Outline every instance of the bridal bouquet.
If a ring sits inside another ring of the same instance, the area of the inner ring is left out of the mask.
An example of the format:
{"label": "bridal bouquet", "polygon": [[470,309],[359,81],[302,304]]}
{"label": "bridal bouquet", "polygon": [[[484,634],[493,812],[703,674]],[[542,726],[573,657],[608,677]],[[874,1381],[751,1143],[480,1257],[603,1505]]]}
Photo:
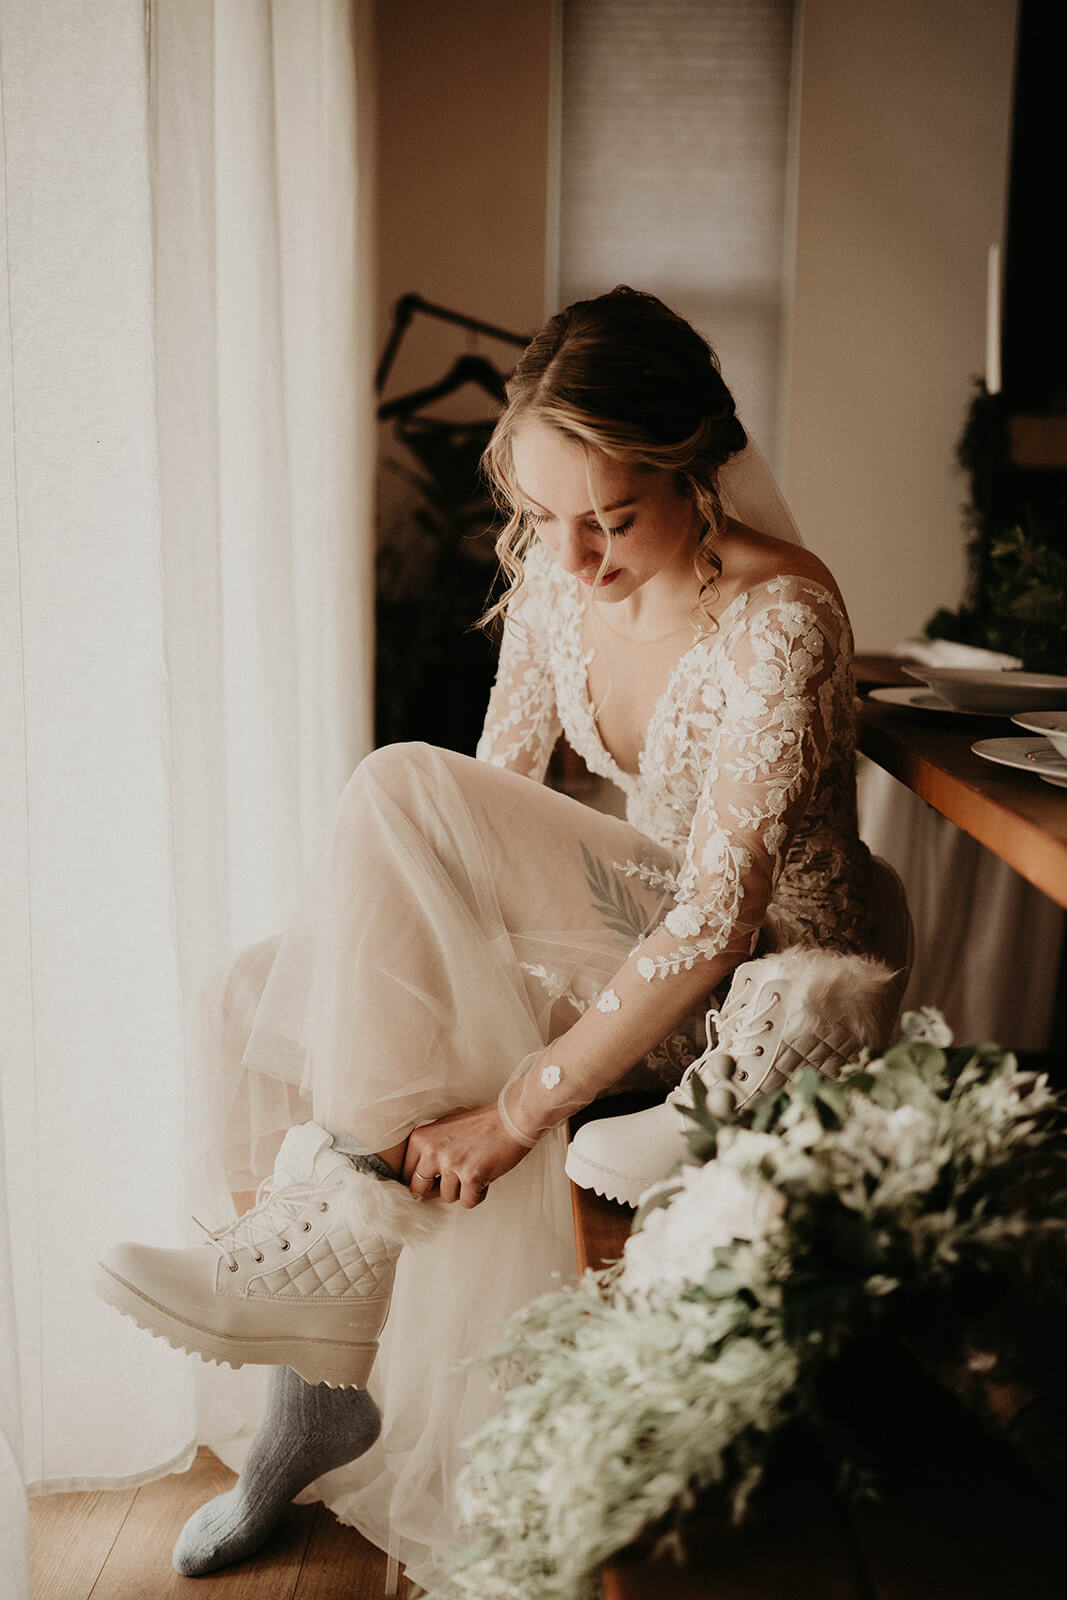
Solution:
{"label": "bridal bouquet", "polygon": [[801,1419],[819,1426],[821,1379],[860,1342],[882,1334],[909,1343],[930,1366],[960,1372],[992,1417],[1024,1438],[1028,1394],[1011,1363],[1034,1365],[1025,1330],[1040,1326],[1056,1350],[1064,1327],[1067,1170],[1063,1105],[1042,1076],[1021,1070],[1012,1054],[990,1045],[956,1048],[938,1012],[906,1014],[901,1043],[834,1083],[809,1070],[741,1123],[713,1117],[695,1079],[690,1162],[646,1194],[622,1262],[536,1302],[512,1320],[500,1342],[484,1356],[506,1392],[497,1413],[468,1444],[469,1460],[457,1487],[460,1509],[471,1536],[432,1592],[435,1600],[587,1600],[601,1564],[636,1540],[672,1537],[698,1492],[717,1488],[740,1518],[760,1481],[776,1435]]}

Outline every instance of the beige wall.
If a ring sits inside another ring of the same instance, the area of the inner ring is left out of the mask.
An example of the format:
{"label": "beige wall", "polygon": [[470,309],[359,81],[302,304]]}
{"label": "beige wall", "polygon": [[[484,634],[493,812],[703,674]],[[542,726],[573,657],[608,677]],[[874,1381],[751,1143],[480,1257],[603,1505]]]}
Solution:
{"label": "beige wall", "polygon": [[841,582],[861,648],[876,649],[916,632],[939,605],[959,602],[964,578],[963,479],[955,466],[955,450],[971,394],[971,379],[984,371],[987,248],[1003,234],[1016,0],[805,0],[803,8],[796,253],[786,386],[785,484],[803,530]]}
{"label": "beige wall", "polygon": [[[384,342],[393,303],[405,291],[520,332],[534,330],[544,318],[552,10],[551,0],[378,0],[375,19],[378,68],[378,303],[379,349]],[[408,332],[389,383],[389,395],[440,377],[469,344],[464,332],[420,315]],[[483,341],[479,348],[499,365],[514,361],[516,349]],[[460,415],[454,400],[447,414]]]}
{"label": "beige wall", "polygon": [[[796,244],[784,387],[783,478],[803,529],[841,581],[861,646],[875,649],[917,631],[937,605],[958,603],[964,581],[963,482],[954,455],[974,377],[984,370],[986,249],[1002,232],[1017,0],[806,0],[802,10]],[[545,313],[553,0],[378,0],[378,345],[382,347],[393,302],[406,290],[519,330],[536,327]],[[408,333],[388,386],[391,395],[441,376],[468,343],[461,331],[420,317]],[[475,390],[441,406],[448,416],[476,414],[482,405]],[[504,367],[515,351],[483,341],[479,347]],[[396,485],[382,500],[387,515]]]}

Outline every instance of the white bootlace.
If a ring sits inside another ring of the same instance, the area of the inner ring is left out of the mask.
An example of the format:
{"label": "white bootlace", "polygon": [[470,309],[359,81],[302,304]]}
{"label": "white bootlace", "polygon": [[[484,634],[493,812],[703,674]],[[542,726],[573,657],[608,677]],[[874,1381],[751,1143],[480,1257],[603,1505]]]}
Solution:
{"label": "white bootlace", "polygon": [[[240,1248],[251,1248],[254,1262],[262,1262],[264,1258],[260,1246],[277,1238],[285,1226],[298,1219],[301,1213],[320,1190],[321,1185],[308,1182],[291,1183],[275,1191],[275,1178],[269,1175],[259,1185],[254,1206],[234,1222],[212,1231],[196,1217],[192,1219],[223,1258],[229,1270],[237,1270],[238,1264],[234,1252]],[[291,1240],[282,1238],[279,1245],[283,1251],[291,1248]],[[321,1200],[318,1209],[323,1212],[329,1211],[329,1202]],[[309,1232],[313,1224],[305,1220],[302,1231]]]}
{"label": "white bootlace", "polygon": [[[669,1103],[676,1104],[680,1098],[690,1101],[688,1086],[690,1078],[705,1066],[712,1055],[723,1052],[735,1057],[747,1055],[762,1055],[765,1047],[755,1041],[775,1028],[770,1013],[781,998],[779,991],[761,989],[752,1000],[737,1001],[732,1008],[728,1000],[721,1011],[713,1007],[708,1009],[705,1018],[706,1050],[687,1067],[680,1081],[667,1097]],[[724,1081],[714,1076],[710,1082]]]}

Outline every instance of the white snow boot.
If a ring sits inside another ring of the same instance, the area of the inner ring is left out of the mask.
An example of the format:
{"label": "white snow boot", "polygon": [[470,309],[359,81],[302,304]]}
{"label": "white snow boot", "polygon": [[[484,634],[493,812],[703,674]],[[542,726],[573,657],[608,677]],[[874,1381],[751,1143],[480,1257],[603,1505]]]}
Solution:
{"label": "white snow boot", "polygon": [[402,1183],[378,1178],[333,1149],[332,1136],[312,1122],[290,1130],[281,1147],[273,1176],[264,1181],[255,1207],[231,1225],[207,1233],[206,1243],[186,1249],[165,1249],[131,1243],[116,1244],[98,1265],[93,1285],[102,1298],[151,1333],[205,1359],[237,1368],[246,1363],[289,1366],[309,1383],[365,1387],[389,1308],[396,1263],[402,1247],[432,1229],[434,1209],[417,1200]]}
{"label": "white snow boot", "polygon": [[566,1172],[575,1184],[631,1206],[636,1205],[645,1189],[664,1178],[688,1154],[682,1105],[692,1105],[690,1079],[699,1074],[714,1116],[745,1108],[758,1096],[774,1093],[807,1065],[834,1079],[866,1049],[877,1052],[888,1044],[899,1004],[899,973],[871,958],[814,950],[792,949],[747,962],[736,969],[724,1007],[707,1013],[708,1048],[689,1068],[663,1104],[638,1113],[586,1122],[567,1149]]}

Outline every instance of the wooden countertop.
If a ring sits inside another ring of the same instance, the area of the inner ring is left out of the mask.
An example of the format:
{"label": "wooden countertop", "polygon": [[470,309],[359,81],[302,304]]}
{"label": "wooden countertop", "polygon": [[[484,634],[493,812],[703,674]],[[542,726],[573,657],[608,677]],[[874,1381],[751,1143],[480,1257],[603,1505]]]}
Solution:
{"label": "wooden countertop", "polygon": [[860,707],[858,735],[862,752],[1059,904],[1067,909],[1067,791],[1045,783],[1038,776],[991,764],[971,751],[972,743],[981,739],[1024,735],[1008,718],[975,718],[895,707],[867,700]]}

